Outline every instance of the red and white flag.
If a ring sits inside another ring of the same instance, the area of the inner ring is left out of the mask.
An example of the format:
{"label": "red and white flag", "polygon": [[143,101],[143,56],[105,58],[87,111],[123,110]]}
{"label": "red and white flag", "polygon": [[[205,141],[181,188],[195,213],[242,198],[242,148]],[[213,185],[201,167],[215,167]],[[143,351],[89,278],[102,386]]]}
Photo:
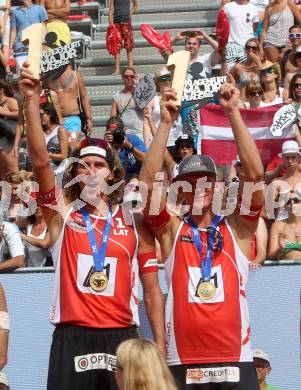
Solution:
{"label": "red and white flag", "polygon": [[[217,165],[231,165],[232,161],[237,159],[237,151],[232,130],[223,109],[218,105],[208,104],[200,110],[200,139],[198,152],[212,157]],[[280,137],[273,136],[269,129],[273,121],[274,114],[282,105],[275,105],[267,107],[254,109],[240,109],[242,117],[257,146],[262,159],[263,164],[268,164],[281,150],[283,142],[289,139],[294,139],[294,131],[292,125],[285,129]]]}

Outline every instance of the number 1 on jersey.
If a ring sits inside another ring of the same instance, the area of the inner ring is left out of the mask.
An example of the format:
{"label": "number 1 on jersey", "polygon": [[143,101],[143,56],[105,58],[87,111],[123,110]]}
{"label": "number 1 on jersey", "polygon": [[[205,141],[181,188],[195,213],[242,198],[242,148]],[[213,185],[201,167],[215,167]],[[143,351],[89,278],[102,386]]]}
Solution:
{"label": "number 1 on jersey", "polygon": [[30,69],[32,72],[35,79],[39,80],[40,76],[40,66],[41,58],[42,44],[44,40],[46,32],[46,25],[43,23],[35,23],[28,27],[23,30],[22,35],[22,43],[29,42],[28,61],[30,65]]}

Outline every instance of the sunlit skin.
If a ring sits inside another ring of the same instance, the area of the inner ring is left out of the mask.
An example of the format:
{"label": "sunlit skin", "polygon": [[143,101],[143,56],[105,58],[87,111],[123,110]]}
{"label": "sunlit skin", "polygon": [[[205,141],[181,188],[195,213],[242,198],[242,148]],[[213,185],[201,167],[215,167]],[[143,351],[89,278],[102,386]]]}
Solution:
{"label": "sunlit skin", "polygon": [[[294,49],[300,45],[301,45],[301,38],[289,38],[290,41],[292,45],[293,49]],[[300,35],[301,31],[301,28],[298,27],[296,28],[291,29],[290,33],[294,34],[299,33]]]}
{"label": "sunlit skin", "polygon": [[124,87],[126,91],[132,91],[136,84],[137,79],[137,75],[132,71],[130,70],[126,70],[123,77]]}
{"label": "sunlit skin", "polygon": [[181,160],[182,160],[186,157],[194,155],[193,154],[193,147],[186,145],[182,146],[180,146],[178,150]]}
{"label": "sunlit skin", "polygon": [[288,154],[284,154],[282,158],[283,158],[283,163],[285,168],[287,169],[288,173],[293,172],[297,169],[300,163],[300,157],[298,154],[294,153],[286,153]]}
{"label": "sunlit skin", "polygon": [[199,51],[200,47],[200,43],[199,39],[192,37],[185,41],[185,50],[190,52],[191,56],[191,60],[192,59],[198,56]]}
{"label": "sunlit skin", "polygon": [[255,96],[250,95],[247,97],[249,101],[250,105],[250,108],[254,108],[259,107],[260,103],[262,99],[262,94],[258,93],[257,92]]}
{"label": "sunlit skin", "polygon": [[[206,175],[202,175],[196,174],[198,175],[190,175],[181,179],[192,185],[192,192],[187,192],[183,191],[182,196],[186,204],[190,206],[201,206],[204,214],[208,208],[211,208],[213,198],[215,181],[213,177]],[[206,182],[212,183],[211,188],[207,188],[203,189],[202,183],[198,185],[199,190],[203,190],[199,193],[195,191],[197,190],[197,185],[198,180],[203,178],[202,182],[206,177]]]}
{"label": "sunlit skin", "polygon": [[301,102],[301,78],[297,78],[294,83],[294,90],[296,99],[295,100],[299,102]]}
{"label": "sunlit skin", "polygon": [[[89,199],[93,200],[93,204],[87,204],[86,208],[91,212],[95,211],[95,206],[93,206],[99,197],[104,201],[108,201],[108,196],[101,191],[101,183],[103,183],[103,179],[106,183],[113,178],[113,173],[108,174],[110,170],[109,166],[107,162],[103,157],[97,156],[92,155],[90,156],[85,156],[80,159],[86,164],[78,164],[77,173],[79,175],[86,175],[85,182],[80,180],[78,184],[82,193],[81,197],[85,196],[84,197],[86,201]],[[91,182],[89,182],[89,177],[91,178]]]}

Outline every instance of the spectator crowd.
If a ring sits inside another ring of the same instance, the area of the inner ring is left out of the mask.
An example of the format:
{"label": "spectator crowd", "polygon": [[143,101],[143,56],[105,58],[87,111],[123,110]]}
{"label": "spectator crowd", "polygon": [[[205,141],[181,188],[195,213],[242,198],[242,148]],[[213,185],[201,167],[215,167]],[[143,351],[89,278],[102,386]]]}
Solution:
{"label": "spectator crowd", "polygon": [[[172,89],[173,72],[165,66],[155,67],[152,72],[157,94],[144,108],[139,108],[134,97],[135,88],[141,77],[135,67],[135,46],[131,17],[139,8],[139,1],[109,0],[109,24],[117,26],[127,53],[128,66],[122,69],[120,65],[121,43],[115,56],[115,67],[113,75],[122,79],[123,88],[112,96],[111,114],[107,119],[103,140],[96,139],[92,113],[84,78],[74,62],[70,63],[57,77],[37,82],[31,91],[28,82],[28,44],[22,41],[22,31],[32,24],[46,22],[48,32],[56,32],[58,45],[71,43],[71,34],[66,20],[70,10],[70,0],[21,0],[13,7],[10,0],[0,1],[0,168],[1,184],[0,237],[0,272],[8,272],[23,267],[42,267],[56,265],[57,241],[63,246],[63,239],[49,224],[60,225],[59,231],[69,229],[57,222],[57,209],[45,212],[46,198],[41,198],[41,192],[53,200],[49,194],[53,188],[52,175],[55,179],[55,199],[77,201],[83,188],[75,182],[75,173],[91,176],[91,186],[80,200],[91,202],[100,194],[92,189],[98,167],[109,168],[113,173],[105,183],[111,186],[123,180],[122,190],[106,197],[111,217],[116,219],[120,237],[124,234],[125,217],[119,212],[111,214],[111,207],[120,204],[125,211],[128,204],[137,209],[144,203],[139,179],[155,192],[165,190],[169,198],[175,181],[187,179],[189,184],[195,187],[195,182],[186,176],[192,164],[203,165],[208,175],[225,184],[222,195],[224,206],[232,190],[236,185],[238,202],[240,206],[245,182],[256,182],[261,173],[261,161],[248,155],[248,147],[242,146],[241,118],[230,114],[237,109],[266,113],[267,107],[276,106],[280,110],[289,105],[300,111],[301,97],[301,8],[291,0],[222,0],[221,7],[229,19],[230,31],[227,46],[220,52],[215,29],[210,35],[200,29],[178,32],[172,39],[173,45],[183,40],[183,50],[190,52],[188,79],[208,78],[218,73],[227,76],[228,85],[212,98],[210,104],[220,104],[229,117],[237,147],[238,155],[229,166],[215,166],[212,160],[199,157],[199,104],[182,107],[176,116],[167,99],[173,100]],[[241,238],[236,232],[241,225],[251,245],[245,249],[245,240],[241,245],[251,271],[261,268],[266,260],[301,260],[301,121],[297,115],[292,125],[294,136],[283,143],[281,152],[262,168],[262,194],[251,204],[250,221],[235,219],[231,226],[238,243]],[[163,229],[166,223],[172,224],[171,232],[181,229],[181,241],[194,242],[182,226],[168,220],[160,204],[158,221],[151,215],[149,200],[143,213],[135,215],[136,233],[130,232],[132,241],[138,240],[136,249],[129,244],[120,241],[132,255],[137,250],[140,275],[144,290],[147,312],[158,348],[153,344],[121,344],[117,352],[117,383],[120,389],[134,389],[135,375],[147,376],[141,362],[147,364],[156,359],[155,375],[149,380],[153,387],[140,387],[144,389],[176,389],[183,372],[172,370],[177,383],[173,380],[161,354],[165,355],[164,326],[155,316],[157,310],[163,319],[163,302],[157,279],[157,266],[152,266],[151,259],[172,266],[168,253],[174,253],[173,242],[179,238]],[[260,388],[268,389],[265,379],[271,369],[270,358],[266,352],[257,349],[253,355]],[[182,209],[191,203],[182,191],[177,194],[172,205],[172,216],[194,226]],[[122,328],[139,322],[126,318],[119,322],[109,316],[104,322],[106,328]],[[69,389],[56,379],[56,368],[50,365],[49,389]],[[95,152],[90,148],[101,148],[105,164],[98,166],[91,159]],[[65,323],[77,323],[72,308],[65,313],[61,307]],[[272,197],[265,197],[274,203],[273,218],[263,198],[271,189]],[[123,339],[136,337],[135,332],[123,336],[110,335],[118,345]],[[4,294],[0,289],[0,314],[7,311]],[[58,358],[61,353],[57,345],[52,348],[52,359]],[[7,390],[9,385],[4,373],[0,373],[0,390],[2,380]],[[156,375],[162,375],[166,383],[158,388]],[[57,312],[50,321],[56,325],[62,323]],[[171,52],[165,48],[159,53],[166,61]],[[86,166],[77,168],[74,158],[84,160]],[[228,222],[222,226],[224,242],[228,233]],[[92,320],[81,327],[97,327]],[[9,327],[0,325],[0,332],[8,332]],[[201,52],[203,43],[207,45],[209,53]],[[115,388],[106,377],[107,389]],[[167,123],[171,126],[164,134],[162,127]],[[115,289],[107,280],[109,294]],[[31,103],[31,93],[39,99]],[[87,222],[84,215],[74,217]],[[72,234],[67,230],[66,236],[72,241]],[[104,224],[101,228],[103,238],[106,228]],[[114,269],[113,259],[108,267]],[[77,250],[70,244],[70,252]],[[161,170],[162,175],[152,179]],[[91,287],[85,284],[82,291]],[[125,279],[132,279],[126,272]],[[103,313],[109,307],[106,302]],[[171,358],[167,350],[168,363]]]}

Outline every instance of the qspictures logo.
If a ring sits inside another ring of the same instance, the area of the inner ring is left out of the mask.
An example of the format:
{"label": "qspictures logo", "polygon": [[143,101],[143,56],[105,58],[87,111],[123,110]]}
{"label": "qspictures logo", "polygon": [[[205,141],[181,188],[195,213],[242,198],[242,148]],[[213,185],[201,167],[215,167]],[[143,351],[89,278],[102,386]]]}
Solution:
{"label": "qspictures logo", "polygon": [[238,367],[225,366],[227,367],[198,368],[187,369],[186,376],[186,384],[196,384],[224,382],[239,382],[240,378],[240,372]]}

